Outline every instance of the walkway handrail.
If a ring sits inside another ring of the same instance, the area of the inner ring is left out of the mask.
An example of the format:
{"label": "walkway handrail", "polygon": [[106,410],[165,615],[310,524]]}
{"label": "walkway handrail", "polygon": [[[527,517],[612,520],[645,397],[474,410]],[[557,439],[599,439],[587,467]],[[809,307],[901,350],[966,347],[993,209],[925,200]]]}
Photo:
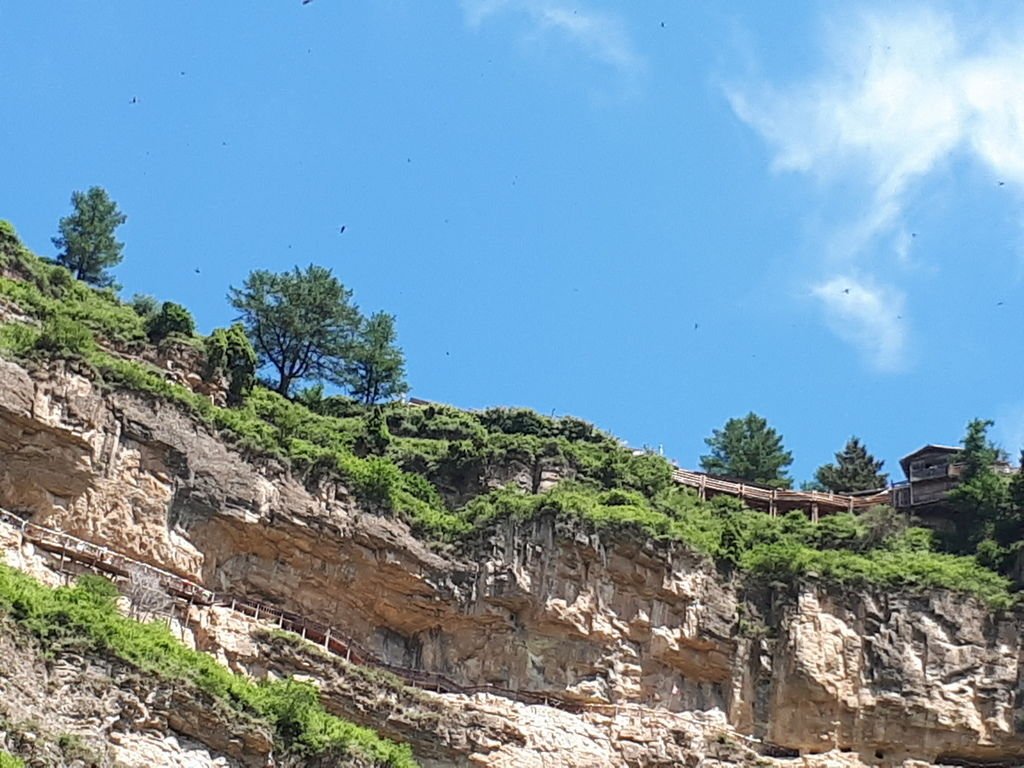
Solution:
{"label": "walkway handrail", "polygon": [[[0,520],[19,528],[26,539],[45,549],[99,570],[119,576],[129,576],[135,569],[154,574],[169,593],[194,603],[226,606],[236,612],[259,619],[269,617],[276,620],[279,628],[316,642],[330,652],[358,665],[375,667],[392,673],[408,685],[429,691],[467,695],[486,693],[530,705],[552,706],[572,713],[617,711],[633,704],[606,704],[568,701],[553,695],[517,690],[491,685],[463,685],[444,675],[392,664],[365,648],[336,628],[257,600],[216,593],[178,575],[102,546],[31,522],[26,518],[0,507]],[[739,738],[755,749],[780,749],[776,745],[711,725],[710,730]]]}
{"label": "walkway handrail", "polygon": [[157,576],[161,585],[171,594],[197,604],[222,606],[255,619],[269,619],[281,629],[292,632],[353,663],[365,666],[373,666],[390,672],[412,686],[438,692],[467,694],[488,693],[528,704],[544,704],[572,711],[580,711],[585,705],[560,699],[554,696],[515,690],[492,685],[463,685],[444,675],[405,667],[388,662],[359,644],[352,638],[336,628],[258,600],[213,592],[192,581],[110,549],[57,530],[38,525],[10,511],[0,508],[0,520],[19,528],[26,539],[42,549],[61,555],[62,559],[72,560],[116,576],[127,577],[134,571],[148,572]]}
{"label": "walkway handrail", "polygon": [[772,489],[746,483],[732,481],[685,469],[675,468],[672,473],[673,480],[678,484],[698,489],[702,497],[709,492],[716,494],[720,493],[735,496],[745,501],[759,502],[768,505],[770,512],[780,507],[812,509],[816,506],[831,511],[853,511],[891,502],[891,490],[879,489],[873,492],[853,494],[841,494],[817,491],[798,491],[786,489]]}

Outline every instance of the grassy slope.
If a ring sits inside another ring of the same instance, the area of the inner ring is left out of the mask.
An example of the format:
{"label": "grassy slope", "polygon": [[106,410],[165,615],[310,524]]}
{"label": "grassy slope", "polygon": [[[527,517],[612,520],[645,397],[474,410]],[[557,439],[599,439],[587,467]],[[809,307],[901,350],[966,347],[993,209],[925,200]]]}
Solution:
{"label": "grassy slope", "polygon": [[[23,276],[18,280],[0,277],[0,294],[42,323],[40,327],[11,324],[0,326],[0,354],[20,358],[80,357],[104,384],[145,392],[177,403],[247,450],[285,458],[300,475],[332,474],[342,477],[367,504],[403,516],[418,535],[433,541],[457,543],[502,519],[526,519],[548,511],[603,529],[634,529],[646,536],[679,541],[753,575],[774,579],[815,574],[845,583],[909,587],[944,587],[973,593],[997,607],[1011,602],[1007,581],[968,558],[935,553],[926,531],[901,527],[890,513],[858,518],[842,514],[812,525],[799,514],[778,520],[726,501],[702,502],[691,492],[672,486],[669,464],[658,456],[633,454],[612,437],[575,418],[547,418],[525,409],[493,409],[473,414],[445,406],[414,407],[395,404],[370,411],[342,398],[306,397],[291,401],[258,387],[239,408],[221,408],[185,388],[167,381],[156,369],[112,353],[109,349],[145,345],[142,318],[108,292],[95,290],[71,279],[65,269],[39,261],[0,229],[0,268],[5,261]],[[510,463],[557,465],[576,477],[545,494],[527,494],[504,490],[485,494],[456,509],[447,506],[438,490]]]}
{"label": "grassy slope", "polygon": [[408,747],[382,739],[374,732],[325,713],[315,688],[309,684],[288,680],[261,685],[229,672],[208,655],[190,650],[177,641],[161,623],[140,623],[122,616],[115,607],[116,587],[100,577],[85,576],[74,587],[48,588],[16,570],[0,564],[0,612],[36,637],[49,655],[63,651],[111,653],[144,671],[169,679],[188,681],[239,711],[263,720],[271,726],[283,748],[299,756],[358,754],[380,766],[411,768],[416,765]]}

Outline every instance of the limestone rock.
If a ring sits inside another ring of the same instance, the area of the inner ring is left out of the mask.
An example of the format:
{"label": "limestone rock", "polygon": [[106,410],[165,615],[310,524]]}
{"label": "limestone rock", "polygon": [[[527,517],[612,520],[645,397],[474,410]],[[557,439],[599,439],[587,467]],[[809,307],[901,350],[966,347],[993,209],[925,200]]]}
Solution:
{"label": "limestone rock", "polygon": [[[724,718],[728,738],[752,737],[804,755],[816,766],[854,760],[894,766],[905,760],[1010,761],[1024,754],[1024,615],[992,612],[973,600],[936,590],[920,594],[836,590],[814,582],[752,591],[685,547],[621,533],[612,538],[550,516],[505,524],[463,550],[434,551],[413,537],[405,524],[375,509],[360,507],[343,483],[323,480],[307,486],[276,461],[247,457],[173,405],[128,392],[104,392],[71,369],[31,370],[0,360],[0,506],[31,512],[35,521],[60,528],[236,595],[257,597],[343,630],[390,664],[444,675],[465,685],[501,687],[591,706],[584,715],[535,710],[492,697],[465,702],[466,726],[435,713],[417,724],[395,713],[393,733],[428,750],[431,740],[477,765],[528,765],[538,755],[570,754],[591,765],[667,765],[732,759],[708,734],[705,718]],[[243,631],[219,646],[210,638],[230,636],[230,619],[211,617],[194,637],[234,668],[273,674]],[[516,483],[533,490],[555,481],[557,468],[513,463],[483,471],[483,485]],[[658,726],[668,735],[647,739],[643,726],[620,721],[625,712],[642,712],[644,724],[659,718],[698,719],[701,745],[673,725]],[[480,476],[445,491],[454,497],[481,491]],[[339,709],[354,708],[330,690],[324,693]],[[7,558],[30,564],[23,548]],[[620,707],[618,715],[597,714],[601,706]]]}

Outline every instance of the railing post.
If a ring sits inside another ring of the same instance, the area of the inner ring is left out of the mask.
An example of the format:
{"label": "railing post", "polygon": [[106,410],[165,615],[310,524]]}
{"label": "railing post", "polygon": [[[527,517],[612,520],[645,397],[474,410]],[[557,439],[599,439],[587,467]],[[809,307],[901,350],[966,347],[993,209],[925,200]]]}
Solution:
{"label": "railing post", "polygon": [[328,627],[325,634],[324,644],[324,648],[329,651],[330,649],[331,629],[332,628]]}
{"label": "railing post", "polygon": [[260,603],[257,602],[255,608],[254,620],[258,621],[259,620],[260,608]]}

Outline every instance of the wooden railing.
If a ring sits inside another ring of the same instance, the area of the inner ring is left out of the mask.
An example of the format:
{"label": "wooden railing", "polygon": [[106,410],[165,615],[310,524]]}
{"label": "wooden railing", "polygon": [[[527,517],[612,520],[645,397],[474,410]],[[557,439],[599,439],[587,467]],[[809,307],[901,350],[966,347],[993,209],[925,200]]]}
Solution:
{"label": "wooden railing", "polygon": [[814,491],[796,491],[785,489],[773,489],[754,484],[732,481],[705,474],[677,468],[673,472],[674,482],[697,489],[702,499],[717,494],[731,495],[741,499],[750,506],[775,514],[796,509],[803,509],[816,519],[819,513],[833,513],[839,511],[856,511],[880,504],[890,504],[891,492],[885,489],[859,494],[838,494]]}
{"label": "wooden railing", "polygon": [[69,561],[121,578],[130,578],[133,573],[146,573],[155,576],[163,588],[171,595],[194,604],[225,606],[236,612],[272,624],[320,646],[331,653],[359,665],[376,667],[392,673],[409,685],[436,692],[465,694],[488,693],[528,704],[543,704],[577,712],[586,705],[553,696],[490,685],[466,686],[443,675],[393,664],[364,647],[338,628],[322,623],[258,600],[214,592],[178,575],[96,544],[60,531],[29,522],[26,518],[0,508],[0,521],[19,528],[26,540],[60,558],[58,567],[62,570]]}
{"label": "wooden railing", "polygon": [[[193,604],[225,606],[238,613],[276,625],[281,630],[291,632],[354,664],[373,667],[389,672],[406,684],[425,690],[466,695],[487,693],[529,705],[552,706],[572,713],[591,712],[619,712],[637,704],[607,704],[573,701],[555,696],[491,685],[463,685],[443,675],[393,664],[362,646],[339,629],[257,600],[214,592],[178,575],[94,543],[31,522],[25,517],[0,508],[0,521],[19,528],[26,541],[59,557],[61,570],[69,560],[120,578],[130,578],[133,573],[142,572],[155,576],[170,595]],[[788,754],[791,750],[727,729],[704,724],[705,731],[741,740],[747,747],[762,754],[773,754],[781,750]]]}

